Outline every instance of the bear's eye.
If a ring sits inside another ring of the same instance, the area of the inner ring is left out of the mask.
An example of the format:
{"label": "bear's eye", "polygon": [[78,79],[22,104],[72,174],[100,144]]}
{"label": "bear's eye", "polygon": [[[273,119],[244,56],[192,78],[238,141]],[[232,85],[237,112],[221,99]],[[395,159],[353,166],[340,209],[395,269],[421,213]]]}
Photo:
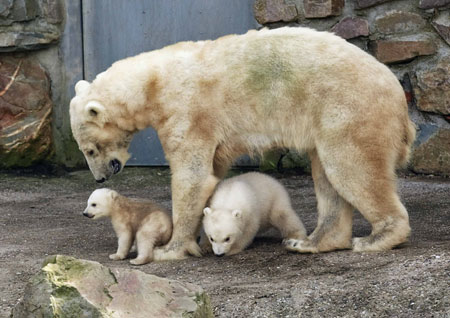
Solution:
{"label": "bear's eye", "polygon": [[89,150],[88,152],[87,150],[87,154],[90,156],[94,155],[94,151],[93,150]]}
{"label": "bear's eye", "polygon": [[223,241],[228,242],[230,241],[230,237],[226,237],[228,238],[224,238],[226,239]]}
{"label": "bear's eye", "polygon": [[96,207],[96,204],[94,203],[91,204],[92,207]]}
{"label": "bear's eye", "polygon": [[214,240],[211,236],[210,238],[211,242],[214,242]]}

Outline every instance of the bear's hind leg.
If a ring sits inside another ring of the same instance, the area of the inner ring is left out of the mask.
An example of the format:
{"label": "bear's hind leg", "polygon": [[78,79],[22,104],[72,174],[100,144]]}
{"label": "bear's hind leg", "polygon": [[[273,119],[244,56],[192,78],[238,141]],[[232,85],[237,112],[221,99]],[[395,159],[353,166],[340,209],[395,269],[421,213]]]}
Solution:
{"label": "bear's hind leg", "polygon": [[[396,180],[393,163],[388,163],[388,158],[392,157],[383,152],[382,147],[371,155],[362,153],[363,149],[359,149],[353,146],[351,150],[345,149],[345,145],[340,145],[340,150],[324,153],[319,158],[330,158],[330,160],[322,161],[326,174],[334,188],[338,190],[340,195],[355,207],[372,224],[372,233],[366,237],[353,239],[353,250],[359,252],[381,251],[390,249],[406,241],[410,233],[408,213],[400,201],[396,191]],[[354,158],[344,157],[337,152],[348,154],[353,154]]]}
{"label": "bear's hind leg", "polygon": [[142,265],[152,261],[153,259],[153,251],[155,243],[155,234],[158,229],[154,229],[151,231],[141,230],[136,233],[136,245],[138,254],[135,259],[130,260],[130,263],[134,265]]}
{"label": "bear's hind leg", "polygon": [[352,225],[353,207],[340,196],[329,182],[316,151],[309,152],[312,168],[312,173],[317,202],[318,216],[317,226],[307,239],[303,240],[287,240],[284,242],[288,250],[304,253],[313,253],[329,251],[340,249],[347,249],[351,248],[351,235]]}

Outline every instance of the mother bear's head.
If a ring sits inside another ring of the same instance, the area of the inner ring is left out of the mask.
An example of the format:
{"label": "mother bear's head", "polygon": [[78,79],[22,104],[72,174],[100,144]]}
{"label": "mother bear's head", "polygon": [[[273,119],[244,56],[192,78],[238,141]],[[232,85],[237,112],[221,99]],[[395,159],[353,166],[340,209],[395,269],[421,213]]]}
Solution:
{"label": "mother bear's head", "polygon": [[96,90],[91,88],[92,84],[83,80],[77,83],[75,87],[76,96],[70,101],[70,120],[73,135],[85,157],[92,173],[97,182],[102,182],[106,180],[111,176],[121,171],[126,162],[131,157],[128,152],[128,148],[132,138],[133,132],[118,126],[116,121],[114,120],[115,114],[111,112],[111,106],[116,108],[116,105],[105,105],[109,102]]}

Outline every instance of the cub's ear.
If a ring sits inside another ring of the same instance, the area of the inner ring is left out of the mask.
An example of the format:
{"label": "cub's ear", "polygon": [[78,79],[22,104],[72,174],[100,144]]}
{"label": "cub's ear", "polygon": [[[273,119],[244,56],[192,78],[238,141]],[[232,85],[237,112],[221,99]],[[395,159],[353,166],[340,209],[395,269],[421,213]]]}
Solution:
{"label": "cub's ear", "polygon": [[232,216],[237,218],[241,217],[242,213],[240,210],[233,210],[232,212]]}
{"label": "cub's ear", "polygon": [[112,190],[109,191],[109,196],[112,197],[110,198],[114,200],[115,199],[118,197],[118,193],[116,191]]}
{"label": "cub's ear", "polygon": [[75,91],[76,95],[81,95],[85,93],[83,92],[86,92],[90,85],[90,83],[84,80],[81,80],[77,82],[75,86]]}
{"label": "cub's ear", "polygon": [[102,127],[107,120],[107,116],[105,107],[99,103],[95,101],[91,101],[86,104],[85,109],[86,116],[92,121],[100,125]]}
{"label": "cub's ear", "polygon": [[208,215],[212,213],[212,211],[209,207],[205,207],[203,210],[204,215]]}

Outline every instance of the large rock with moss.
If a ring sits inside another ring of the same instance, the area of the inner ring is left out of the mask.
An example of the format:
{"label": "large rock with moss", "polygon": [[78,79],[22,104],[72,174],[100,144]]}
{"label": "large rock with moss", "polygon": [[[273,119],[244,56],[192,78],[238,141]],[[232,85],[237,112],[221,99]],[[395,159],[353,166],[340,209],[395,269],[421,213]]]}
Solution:
{"label": "large rock with moss", "polygon": [[81,260],[66,256],[57,255],[47,258],[41,271],[32,278],[26,289],[24,299],[13,309],[12,318],[94,318],[98,317],[107,318],[192,317],[213,317],[209,298],[201,288],[195,285],[162,278],[131,269],[110,269],[96,262]]}

